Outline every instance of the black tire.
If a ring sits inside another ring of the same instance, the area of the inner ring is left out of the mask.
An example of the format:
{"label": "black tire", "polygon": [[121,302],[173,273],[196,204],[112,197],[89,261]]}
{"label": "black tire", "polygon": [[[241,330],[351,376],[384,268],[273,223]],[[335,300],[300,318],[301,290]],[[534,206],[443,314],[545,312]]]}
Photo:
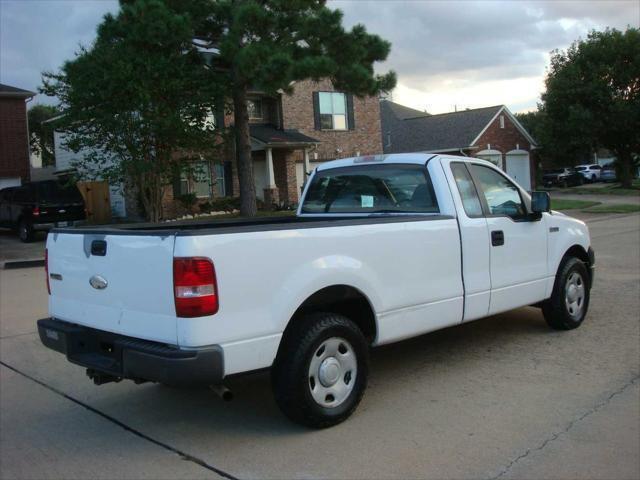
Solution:
{"label": "black tire", "polygon": [[18,235],[20,240],[24,243],[28,243],[32,241],[34,237],[34,232],[32,224],[27,220],[21,219],[18,225]]}
{"label": "black tire", "polygon": [[[570,330],[579,327],[582,323],[588,311],[590,296],[590,287],[589,274],[585,265],[580,259],[573,257],[566,257],[562,262],[557,273],[551,297],[542,304],[542,311],[545,319],[549,326],[557,330]],[[578,301],[576,292],[580,289],[574,285],[582,285],[583,291],[582,302]],[[571,280],[578,278],[578,284],[574,283],[573,298],[569,290]],[[576,299],[576,303],[568,303],[572,298]]]}
{"label": "black tire", "polygon": [[[330,313],[314,313],[306,316],[292,326],[292,330],[287,332],[271,371],[272,387],[277,405],[288,418],[297,423],[314,428],[326,428],[340,423],[348,418],[357,407],[364,393],[367,384],[369,357],[369,346],[363,334],[354,322],[341,315]],[[343,401],[334,407],[323,406],[315,400],[311,390],[315,388],[316,379],[310,379],[310,369],[312,360],[324,343],[335,339],[345,339],[355,356],[356,366],[355,380],[350,376],[339,377],[336,383],[343,381],[347,384],[349,380],[353,381],[350,391]]]}

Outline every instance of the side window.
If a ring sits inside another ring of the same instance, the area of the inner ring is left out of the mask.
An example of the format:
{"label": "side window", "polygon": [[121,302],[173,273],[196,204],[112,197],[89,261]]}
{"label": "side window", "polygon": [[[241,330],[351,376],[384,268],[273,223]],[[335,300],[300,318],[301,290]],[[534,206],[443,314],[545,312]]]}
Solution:
{"label": "side window", "polygon": [[451,169],[455,179],[458,190],[460,194],[465,212],[470,217],[474,217],[483,216],[482,208],[479,197],[471,177],[464,164],[460,163],[451,163]]}
{"label": "side window", "polygon": [[351,167],[337,168],[317,172],[310,185],[301,209],[301,213],[361,213],[365,214],[378,213],[440,213],[437,201],[431,181],[425,168],[419,165],[366,165]]}
{"label": "side window", "polygon": [[27,202],[29,198],[29,193],[26,187],[17,188],[14,192],[13,198],[13,202]]}
{"label": "side window", "polygon": [[488,206],[490,214],[495,215],[505,215],[515,219],[522,217],[526,214],[526,210],[517,187],[505,177],[491,168],[471,163],[470,167],[479,184]]}

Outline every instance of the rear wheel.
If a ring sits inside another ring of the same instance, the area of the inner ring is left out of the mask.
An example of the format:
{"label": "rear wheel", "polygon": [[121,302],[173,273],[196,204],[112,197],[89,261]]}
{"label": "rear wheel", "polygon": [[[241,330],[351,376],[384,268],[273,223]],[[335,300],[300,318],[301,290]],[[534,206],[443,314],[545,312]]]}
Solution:
{"label": "rear wheel", "polygon": [[32,241],[34,237],[34,232],[32,224],[27,220],[21,219],[18,226],[18,232],[19,238],[22,242],[27,243]]}
{"label": "rear wheel", "polygon": [[568,330],[580,327],[588,311],[590,296],[588,271],[584,263],[576,257],[568,257],[563,260],[556,276],[552,296],[543,303],[542,309],[545,320],[553,328],[559,330]]}
{"label": "rear wheel", "polygon": [[272,386],[277,404],[286,416],[297,423],[316,428],[323,428],[335,425],[347,419],[357,407],[366,389],[368,373],[368,344],[360,329],[346,317],[330,313],[320,313],[306,316],[287,333],[272,369]]}

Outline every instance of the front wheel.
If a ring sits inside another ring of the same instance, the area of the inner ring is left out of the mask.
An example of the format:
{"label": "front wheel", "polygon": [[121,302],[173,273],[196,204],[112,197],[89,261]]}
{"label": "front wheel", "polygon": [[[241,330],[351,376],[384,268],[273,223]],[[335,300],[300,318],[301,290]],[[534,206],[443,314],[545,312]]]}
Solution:
{"label": "front wheel", "polygon": [[323,428],[335,425],[347,419],[357,407],[366,389],[368,373],[368,344],[360,329],[349,319],[341,315],[330,313],[318,313],[306,316],[287,333],[272,369],[272,386],[277,404],[284,414],[296,423],[315,428]]}
{"label": "front wheel", "polygon": [[561,264],[555,280],[552,296],[543,303],[542,310],[545,319],[552,328],[559,330],[568,330],[580,327],[587,313],[590,299],[589,274],[585,265],[582,261],[574,257],[567,257]]}

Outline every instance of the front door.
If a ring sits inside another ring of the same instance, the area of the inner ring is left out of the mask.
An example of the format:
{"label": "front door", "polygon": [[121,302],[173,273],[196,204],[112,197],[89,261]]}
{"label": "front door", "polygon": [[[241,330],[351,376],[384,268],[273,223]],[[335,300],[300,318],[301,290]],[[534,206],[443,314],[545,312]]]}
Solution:
{"label": "front door", "polygon": [[490,240],[490,261],[491,295],[489,313],[493,314],[541,301],[545,296],[547,271],[547,243],[545,223],[543,219],[531,220],[520,189],[498,170],[485,165],[471,164],[470,168],[486,214]]}

